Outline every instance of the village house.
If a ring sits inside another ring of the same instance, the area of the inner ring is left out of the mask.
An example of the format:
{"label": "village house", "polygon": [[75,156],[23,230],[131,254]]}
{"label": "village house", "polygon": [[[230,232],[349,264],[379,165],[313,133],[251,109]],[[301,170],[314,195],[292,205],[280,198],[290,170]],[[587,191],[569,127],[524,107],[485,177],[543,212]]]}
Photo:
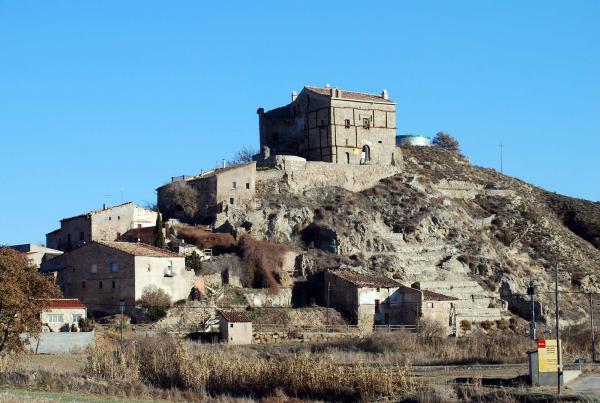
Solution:
{"label": "village house", "polygon": [[45,301],[45,308],[41,314],[40,317],[43,332],[60,332],[63,327],[67,327],[70,332],[74,324],[78,330],[80,319],[87,319],[87,308],[77,299],[50,299]]}
{"label": "village house", "polygon": [[68,251],[92,241],[116,241],[124,234],[133,229],[154,226],[156,222],[157,212],[139,206],[132,202],[128,202],[117,206],[109,207],[105,206],[101,209],[61,220],[59,229],[46,234],[46,243],[47,247],[64,251]]}
{"label": "village house", "polygon": [[358,325],[363,331],[371,331],[374,325],[390,324],[392,312],[395,308],[395,293],[402,285],[396,281],[383,275],[371,274],[364,274],[344,269],[324,272],[324,298],[328,305],[339,311],[350,319],[353,324]]}
{"label": "village house", "polygon": [[42,264],[41,271],[49,273],[55,273],[57,282],[65,297],[79,299],[94,315],[119,313],[119,302],[123,299],[128,314],[133,313],[135,303],[141,296],[146,287],[154,286],[165,291],[173,302],[187,298],[194,284],[194,272],[186,269],[185,258],[166,250],[143,244],[112,241],[93,241]]}
{"label": "village house", "polygon": [[387,91],[383,90],[381,94],[371,94],[344,90],[326,85],[325,88],[305,86],[299,94],[293,91],[290,104],[267,112],[262,108],[258,108],[261,152],[260,159],[266,160],[275,155],[292,155],[302,157],[310,161],[321,161],[342,164],[374,164],[395,165],[400,156],[396,148],[396,103],[389,99]]}
{"label": "village house", "polygon": [[410,287],[402,286],[396,291],[396,295],[394,299],[397,307],[394,314],[394,324],[409,325],[417,326],[421,320],[437,323],[443,327],[447,334],[456,334],[456,298],[427,290],[421,290],[418,282],[414,284]]}
{"label": "village house", "polygon": [[41,245],[28,243],[30,244],[23,244],[10,246],[11,248],[16,250],[26,255],[31,264],[39,268],[43,262],[60,255],[63,253],[62,251],[46,247]]}
{"label": "village house", "polygon": [[229,344],[238,345],[251,344],[253,337],[252,322],[244,312],[234,311],[220,311],[219,316],[219,325],[221,336],[221,340]]}
{"label": "village house", "polygon": [[217,214],[225,210],[230,206],[240,205],[247,201],[252,200],[255,196],[256,174],[256,161],[212,170],[196,176],[184,176],[171,178],[171,183],[157,188],[157,206],[166,219],[172,218],[183,219],[187,218],[182,205],[173,197],[179,186],[188,186],[195,191],[197,199],[197,210],[196,215],[201,218],[212,218]]}

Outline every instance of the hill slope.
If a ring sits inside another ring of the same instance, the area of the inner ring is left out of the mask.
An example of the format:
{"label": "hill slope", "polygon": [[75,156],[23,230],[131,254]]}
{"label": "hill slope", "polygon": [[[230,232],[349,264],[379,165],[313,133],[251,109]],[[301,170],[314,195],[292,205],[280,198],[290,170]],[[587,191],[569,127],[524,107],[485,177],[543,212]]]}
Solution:
{"label": "hill slope", "polygon": [[[309,273],[344,264],[382,272],[408,284],[418,281],[430,289],[463,298],[481,298],[481,309],[494,309],[494,301],[500,298],[507,300],[512,311],[526,318],[530,315],[528,299],[524,294],[530,281],[534,281],[539,293],[538,313],[545,321],[553,316],[553,282],[555,266],[560,266],[559,282],[564,294],[562,301],[565,323],[580,323],[587,318],[586,292],[600,292],[598,277],[600,267],[600,204],[553,194],[492,170],[472,166],[465,158],[436,148],[407,147],[403,149],[405,163],[404,172],[382,180],[374,187],[358,193],[334,187],[322,187],[299,193],[284,183],[270,184],[259,182],[257,208],[232,210],[223,218],[240,231],[251,223],[252,231],[265,239],[290,244],[295,251],[302,254],[301,265]],[[483,311],[470,310],[464,317],[481,315]]]}

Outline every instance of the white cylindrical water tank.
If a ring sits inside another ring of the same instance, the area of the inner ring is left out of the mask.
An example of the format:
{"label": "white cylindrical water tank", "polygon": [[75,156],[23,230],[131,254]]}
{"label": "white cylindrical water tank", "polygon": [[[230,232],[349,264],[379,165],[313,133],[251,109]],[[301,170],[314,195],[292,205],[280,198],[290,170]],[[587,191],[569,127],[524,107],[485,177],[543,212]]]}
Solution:
{"label": "white cylindrical water tank", "polygon": [[401,146],[401,145],[424,146],[431,146],[431,140],[429,137],[420,135],[396,135],[396,145]]}

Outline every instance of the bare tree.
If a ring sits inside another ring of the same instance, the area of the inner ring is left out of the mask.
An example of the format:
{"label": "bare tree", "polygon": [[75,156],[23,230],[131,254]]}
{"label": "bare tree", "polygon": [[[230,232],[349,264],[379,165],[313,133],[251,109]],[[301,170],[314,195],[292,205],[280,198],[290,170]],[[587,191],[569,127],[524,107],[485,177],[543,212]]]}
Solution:
{"label": "bare tree", "polygon": [[181,211],[190,218],[194,217],[198,210],[198,194],[196,190],[184,182],[180,180],[179,182],[175,182],[169,185],[165,191],[164,196],[164,200],[165,210],[168,210],[171,216],[177,211]]}
{"label": "bare tree", "polygon": [[244,145],[237,153],[236,153],[232,160],[229,161],[230,164],[238,164],[251,162],[254,155],[258,153],[259,152],[255,149],[249,146]]}
{"label": "bare tree", "polygon": [[432,142],[434,146],[456,153],[460,153],[460,145],[458,141],[453,136],[446,132],[441,131],[436,134]]}

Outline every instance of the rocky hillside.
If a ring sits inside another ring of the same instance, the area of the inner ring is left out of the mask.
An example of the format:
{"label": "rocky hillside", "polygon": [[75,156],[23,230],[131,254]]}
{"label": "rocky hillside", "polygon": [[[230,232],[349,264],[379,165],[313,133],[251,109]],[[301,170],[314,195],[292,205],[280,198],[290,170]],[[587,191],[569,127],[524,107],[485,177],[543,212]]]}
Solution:
{"label": "rocky hillside", "polygon": [[[553,312],[553,282],[555,266],[560,266],[559,276],[565,324],[583,322],[587,317],[587,297],[580,292],[600,292],[600,204],[553,194],[492,170],[473,166],[463,157],[437,148],[405,147],[404,152],[404,170],[399,174],[383,179],[373,187],[357,193],[334,187],[322,187],[298,192],[284,182],[274,183],[259,180],[257,204],[246,209],[232,210],[219,219],[238,232],[250,231],[265,239],[286,244],[301,256],[297,259],[298,271],[308,275],[328,268],[343,265],[382,272],[407,284],[418,281],[422,287],[452,295],[458,298],[481,300],[481,309],[494,309],[494,301],[505,300],[512,311],[526,318],[529,314],[528,296],[523,295],[530,281],[535,283],[540,296],[537,308],[544,319],[551,319]],[[482,312],[470,309],[463,317],[477,316]]]}

